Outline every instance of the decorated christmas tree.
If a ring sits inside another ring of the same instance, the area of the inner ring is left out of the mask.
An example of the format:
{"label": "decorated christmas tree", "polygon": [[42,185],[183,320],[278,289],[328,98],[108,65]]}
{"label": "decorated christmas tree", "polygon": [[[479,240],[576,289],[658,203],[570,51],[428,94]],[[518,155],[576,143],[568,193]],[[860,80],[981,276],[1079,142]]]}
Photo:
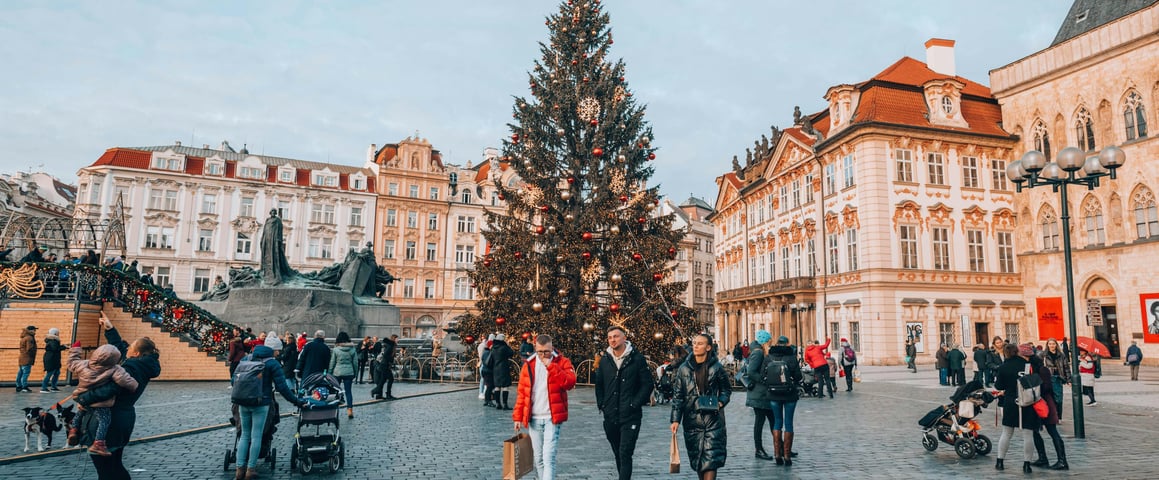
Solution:
{"label": "decorated christmas tree", "polygon": [[599,0],[562,2],[557,13],[547,18],[551,43],[541,45],[542,57],[529,75],[531,98],[516,97],[509,140],[504,140],[501,159],[522,178],[522,185],[496,185],[507,210],[487,212],[487,252],[477,262],[471,278],[479,294],[478,312],[458,325],[465,340],[483,341],[488,333],[501,332],[513,337],[543,333],[553,336],[555,346],[570,357],[585,358],[604,348],[605,330],[615,324],[625,328],[634,347],[655,360],[663,357],[677,340],[701,331],[702,321],[678,299],[687,283],[673,281],[671,270],[683,232],[672,230],[672,216],[653,213],[659,202],[657,187],[647,185],[657,156],[651,130],[626,84],[624,62],[607,60],[613,40],[608,18]]}

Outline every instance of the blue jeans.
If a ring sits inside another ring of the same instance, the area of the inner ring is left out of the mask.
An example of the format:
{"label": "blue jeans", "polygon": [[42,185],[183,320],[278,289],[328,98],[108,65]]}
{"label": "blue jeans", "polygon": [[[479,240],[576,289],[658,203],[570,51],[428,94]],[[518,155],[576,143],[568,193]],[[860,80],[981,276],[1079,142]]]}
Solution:
{"label": "blue jeans", "polygon": [[554,480],[557,447],[560,425],[552,423],[550,419],[532,419],[529,424],[529,432],[534,453],[534,459],[538,480]]}
{"label": "blue jeans", "polygon": [[1063,407],[1063,385],[1061,377],[1057,375],[1052,375],[1052,390],[1054,401],[1056,405],[1059,419],[1062,419]]}
{"label": "blue jeans", "polygon": [[343,376],[341,377],[335,377],[342,382],[344,388],[346,405],[350,409],[353,405],[352,384],[355,376]]}
{"label": "blue jeans", "polygon": [[797,400],[787,402],[783,401],[771,401],[770,403],[774,418],[773,431],[793,432],[793,420],[795,409],[797,405]]}
{"label": "blue jeans", "polygon": [[941,385],[949,385],[948,376],[948,368],[939,368],[939,380]]}
{"label": "blue jeans", "polygon": [[241,422],[241,433],[237,444],[236,463],[239,468],[256,468],[259,458],[264,427],[269,409],[269,405],[262,406],[239,406],[239,414]]}
{"label": "blue jeans", "polygon": [[32,365],[20,365],[18,369],[18,373],[16,379],[16,389],[23,389],[27,388],[28,384],[27,382],[29,377]]}
{"label": "blue jeans", "polygon": [[59,369],[54,369],[56,370],[47,371],[43,380],[42,381],[41,390],[48,390],[49,387],[56,388],[58,387],[58,383],[60,371]]}

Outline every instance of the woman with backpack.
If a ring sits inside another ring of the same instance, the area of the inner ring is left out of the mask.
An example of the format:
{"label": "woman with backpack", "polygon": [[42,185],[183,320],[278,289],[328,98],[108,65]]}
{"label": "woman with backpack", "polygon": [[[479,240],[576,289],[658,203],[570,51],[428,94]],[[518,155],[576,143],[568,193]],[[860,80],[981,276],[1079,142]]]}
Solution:
{"label": "woman with backpack", "polygon": [[1020,377],[1027,375],[1040,375],[1041,364],[1035,365],[1030,360],[1034,355],[1034,346],[1027,343],[1019,346],[1008,344],[1004,346],[1006,359],[999,368],[995,387],[1001,391],[1002,419],[1003,430],[998,445],[998,453],[995,468],[1004,471],[1004,460],[1009,449],[1010,443],[1016,429],[1021,429],[1024,443],[1024,460],[1023,469],[1024,473],[1032,473],[1031,462],[1035,460],[1034,432],[1040,428],[1042,422],[1032,405],[1019,407]]}
{"label": "woman with backpack", "polygon": [[753,431],[756,458],[767,460],[774,459],[763,449],[763,435],[764,425],[767,419],[771,433],[775,422],[770,405],[768,386],[762,381],[761,370],[767,344],[771,342],[771,334],[767,331],[762,329],[755,334],[755,341],[750,347],[750,351],[745,369],[745,374],[748,380],[746,400],[745,404],[752,409],[756,416]]}
{"label": "woman with backpack", "polygon": [[700,480],[715,480],[717,470],[725,464],[727,453],[727,435],[724,410],[731,398],[731,386],[723,366],[711,352],[712,339],[706,334],[699,334],[693,339],[691,356],[679,366],[676,374],[675,393],[670,416],[671,430],[674,435],[683,424],[685,445],[691,468],[696,471]]}
{"label": "woman with backpack", "polygon": [[841,351],[840,362],[842,366],[847,386],[846,392],[853,392],[854,370],[857,365],[857,358],[853,349],[847,339],[841,337],[840,342]]}
{"label": "woman with backpack", "polygon": [[331,351],[331,356],[328,369],[335,378],[341,381],[344,387],[348,419],[354,418],[353,411],[352,383],[355,377],[357,365],[357,352],[348,333],[340,331],[336,338],[336,345]]}
{"label": "woman with backpack", "polygon": [[796,353],[789,343],[787,336],[780,336],[774,346],[768,347],[763,363],[761,376],[769,391],[770,406],[773,413],[774,423],[773,429],[774,449],[774,460],[777,465],[792,466],[792,448],[794,436],[793,421],[796,406],[799,399],[798,386],[803,377]]}
{"label": "woman with backpack", "polygon": [[[303,402],[290,390],[280,363],[276,360],[277,354],[284,346],[275,334],[266,337],[264,344],[255,346],[252,353],[242,359],[239,363],[232,394],[234,403],[238,404],[240,432],[236,447],[237,465],[235,480],[253,480],[259,475],[256,469],[259,458],[264,428],[273,398],[274,389],[294,406],[302,406]],[[259,362],[260,366],[250,365]]]}

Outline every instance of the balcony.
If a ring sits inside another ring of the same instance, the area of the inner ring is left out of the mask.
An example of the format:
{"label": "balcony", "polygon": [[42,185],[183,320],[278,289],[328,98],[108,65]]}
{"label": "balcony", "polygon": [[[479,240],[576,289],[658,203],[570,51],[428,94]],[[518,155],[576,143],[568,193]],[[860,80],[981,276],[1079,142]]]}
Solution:
{"label": "balcony", "polygon": [[756,285],[719,292],[716,297],[717,302],[761,298],[773,295],[816,293],[816,277],[810,276],[776,280]]}

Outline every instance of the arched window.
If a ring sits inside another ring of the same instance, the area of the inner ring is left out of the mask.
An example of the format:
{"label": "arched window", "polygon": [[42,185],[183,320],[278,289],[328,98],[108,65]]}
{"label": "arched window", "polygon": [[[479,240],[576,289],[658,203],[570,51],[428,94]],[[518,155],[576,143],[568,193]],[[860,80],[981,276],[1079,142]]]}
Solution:
{"label": "arched window", "polygon": [[452,185],[456,185],[458,181],[458,175],[456,172],[453,172],[449,173],[449,183]]}
{"label": "arched window", "polygon": [[1143,187],[1139,187],[1132,196],[1132,208],[1134,212],[1137,238],[1142,239],[1155,237],[1159,237],[1159,217],[1154,196],[1150,189]]}
{"label": "arched window", "polygon": [[474,299],[473,292],[470,286],[470,280],[466,277],[459,277],[454,280],[454,299],[459,300],[470,300]]}
{"label": "arched window", "polygon": [[713,300],[714,290],[714,282],[710,281],[706,281],[704,286],[705,298],[706,300],[711,301]]}
{"label": "arched window", "polygon": [[470,190],[464,188],[461,192],[461,202],[466,204],[470,204],[472,198]]}
{"label": "arched window", "polygon": [[1099,202],[1093,196],[1089,196],[1083,203],[1082,211],[1083,223],[1086,234],[1086,246],[1100,245],[1104,245],[1106,240],[1103,214]]}
{"label": "arched window", "polygon": [[1147,128],[1145,111],[1142,98],[1137,92],[1132,91],[1127,97],[1124,107],[1124,116],[1126,131],[1126,137],[1128,141],[1134,140],[1137,138],[1143,138],[1147,136]]}
{"label": "arched window", "polygon": [[703,297],[702,291],[703,283],[701,280],[695,280],[693,289],[694,297],[694,301],[702,301]]}
{"label": "arched window", "polygon": [[1046,126],[1042,121],[1039,121],[1034,125],[1032,134],[1034,139],[1035,150],[1037,150],[1045,155],[1048,160],[1051,159],[1051,151],[1049,133]]}
{"label": "arched window", "polygon": [[1059,250],[1059,227],[1057,217],[1053,209],[1049,206],[1044,206],[1040,214],[1040,219],[1039,223],[1042,231],[1043,246],[1043,250]]}
{"label": "arched window", "polygon": [[1084,107],[1080,107],[1076,115],[1074,127],[1075,129],[1077,145],[1081,150],[1089,152],[1097,149],[1095,141],[1092,118],[1088,110]]}

